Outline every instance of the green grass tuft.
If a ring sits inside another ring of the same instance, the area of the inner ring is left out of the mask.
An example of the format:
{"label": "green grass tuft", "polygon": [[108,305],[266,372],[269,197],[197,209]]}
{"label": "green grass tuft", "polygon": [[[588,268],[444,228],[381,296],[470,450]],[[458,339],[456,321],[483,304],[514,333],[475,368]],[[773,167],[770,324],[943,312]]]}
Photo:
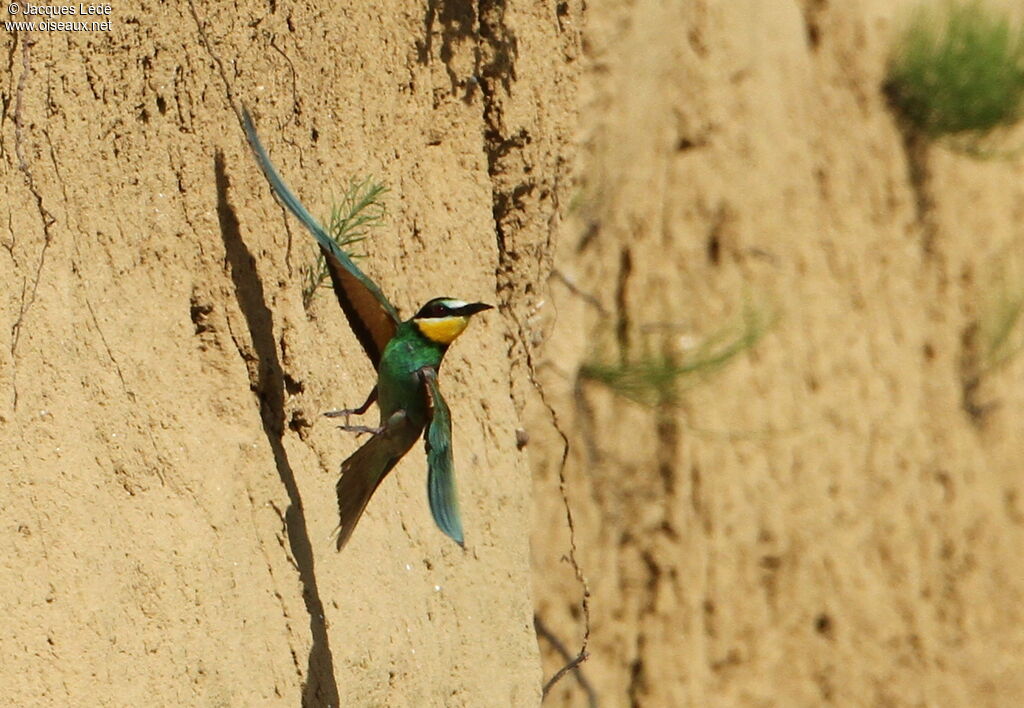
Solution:
{"label": "green grass tuft", "polygon": [[1024,94],[1024,27],[1012,21],[1007,14],[983,0],[963,0],[922,5],[911,16],[891,56],[886,90],[892,102],[909,126],[930,138],[950,136],[980,140],[993,130],[1011,126],[1021,117]]}
{"label": "green grass tuft", "polygon": [[[352,177],[341,200],[333,206],[326,230],[332,239],[351,257],[356,258],[360,256],[351,252],[350,247],[366,238],[370,230],[383,224],[387,211],[382,199],[388,188],[369,177],[361,180]],[[307,267],[304,274],[303,301],[305,308],[309,307],[316,292],[329,277],[325,259],[318,248],[316,261]]]}
{"label": "green grass tuft", "polygon": [[599,357],[585,363],[578,372],[581,379],[601,383],[620,396],[645,405],[672,405],[677,403],[681,385],[689,379],[708,375],[721,369],[738,356],[754,347],[773,323],[774,318],[762,311],[747,305],[739,321],[702,340],[686,354],[679,356],[668,355],[651,351],[651,342],[646,342],[645,353],[637,357],[611,362]]}
{"label": "green grass tuft", "polygon": [[1023,270],[1013,257],[1001,264],[1000,270],[991,283],[991,291],[984,304],[979,322],[979,357],[978,376],[983,377],[1004,367],[1018,357],[1024,349],[1024,280],[1020,279]]}

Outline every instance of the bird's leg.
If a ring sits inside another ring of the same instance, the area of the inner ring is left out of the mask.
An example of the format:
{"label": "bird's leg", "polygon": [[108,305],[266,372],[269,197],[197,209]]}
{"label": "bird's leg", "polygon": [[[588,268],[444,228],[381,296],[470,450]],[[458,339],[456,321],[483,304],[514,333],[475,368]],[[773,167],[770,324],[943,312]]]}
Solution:
{"label": "bird's leg", "polygon": [[348,432],[361,433],[368,433],[374,435],[380,434],[385,430],[384,426],[373,427],[369,426],[355,425],[344,424],[337,427]]}
{"label": "bird's leg", "polygon": [[368,410],[371,404],[377,400],[378,391],[377,386],[374,386],[365,402],[359,407],[355,409],[345,409],[325,411],[323,415],[327,417],[345,417],[347,426],[347,420],[350,415],[362,415]]}
{"label": "bird's leg", "polygon": [[323,414],[328,417],[345,417],[345,423],[337,427],[348,432],[363,433],[367,433],[375,435],[383,432],[383,426],[376,427],[357,425],[349,425],[348,420],[349,416],[354,414],[359,415],[366,413],[372,403],[377,400],[378,390],[375,385],[366,400],[359,408],[327,411]]}

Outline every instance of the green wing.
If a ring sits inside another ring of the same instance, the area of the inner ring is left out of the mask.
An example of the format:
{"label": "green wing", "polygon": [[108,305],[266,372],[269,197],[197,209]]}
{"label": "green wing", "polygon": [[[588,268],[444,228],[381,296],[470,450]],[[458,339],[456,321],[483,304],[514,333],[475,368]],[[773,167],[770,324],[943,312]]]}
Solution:
{"label": "green wing", "polygon": [[463,532],[455,486],[453,457],[451,444],[452,433],[450,412],[438,387],[436,371],[432,368],[421,370],[431,405],[431,419],[425,431],[426,448],[429,471],[428,476],[428,495],[431,511],[435,521],[440,529],[460,545],[464,546]]}
{"label": "green wing", "polygon": [[263,171],[281,202],[303,223],[316,239],[324,255],[335,293],[352,329],[374,366],[378,368],[381,355],[385,346],[393,337],[400,321],[397,311],[374,282],[363,273],[304,207],[286,185],[274,167],[258,137],[248,111],[243,109],[243,124],[250,144]]}

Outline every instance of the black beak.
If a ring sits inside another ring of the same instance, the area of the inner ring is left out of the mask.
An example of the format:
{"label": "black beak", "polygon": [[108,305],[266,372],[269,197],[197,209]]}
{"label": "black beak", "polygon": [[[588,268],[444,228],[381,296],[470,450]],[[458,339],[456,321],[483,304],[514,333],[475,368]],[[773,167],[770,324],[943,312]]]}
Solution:
{"label": "black beak", "polygon": [[493,306],[483,303],[472,303],[458,309],[455,314],[463,316],[470,316],[485,310],[492,309]]}

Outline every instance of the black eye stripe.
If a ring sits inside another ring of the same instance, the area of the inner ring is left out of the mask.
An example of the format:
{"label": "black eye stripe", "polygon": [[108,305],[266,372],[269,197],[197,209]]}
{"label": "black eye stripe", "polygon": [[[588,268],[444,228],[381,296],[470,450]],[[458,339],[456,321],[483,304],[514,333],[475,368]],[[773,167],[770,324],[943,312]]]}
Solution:
{"label": "black eye stripe", "polygon": [[426,308],[425,309],[424,317],[433,318],[442,317],[444,314],[444,309],[442,305],[438,304],[433,304]]}
{"label": "black eye stripe", "polygon": [[453,311],[439,299],[435,299],[424,305],[416,315],[416,318],[441,318],[453,315]]}

